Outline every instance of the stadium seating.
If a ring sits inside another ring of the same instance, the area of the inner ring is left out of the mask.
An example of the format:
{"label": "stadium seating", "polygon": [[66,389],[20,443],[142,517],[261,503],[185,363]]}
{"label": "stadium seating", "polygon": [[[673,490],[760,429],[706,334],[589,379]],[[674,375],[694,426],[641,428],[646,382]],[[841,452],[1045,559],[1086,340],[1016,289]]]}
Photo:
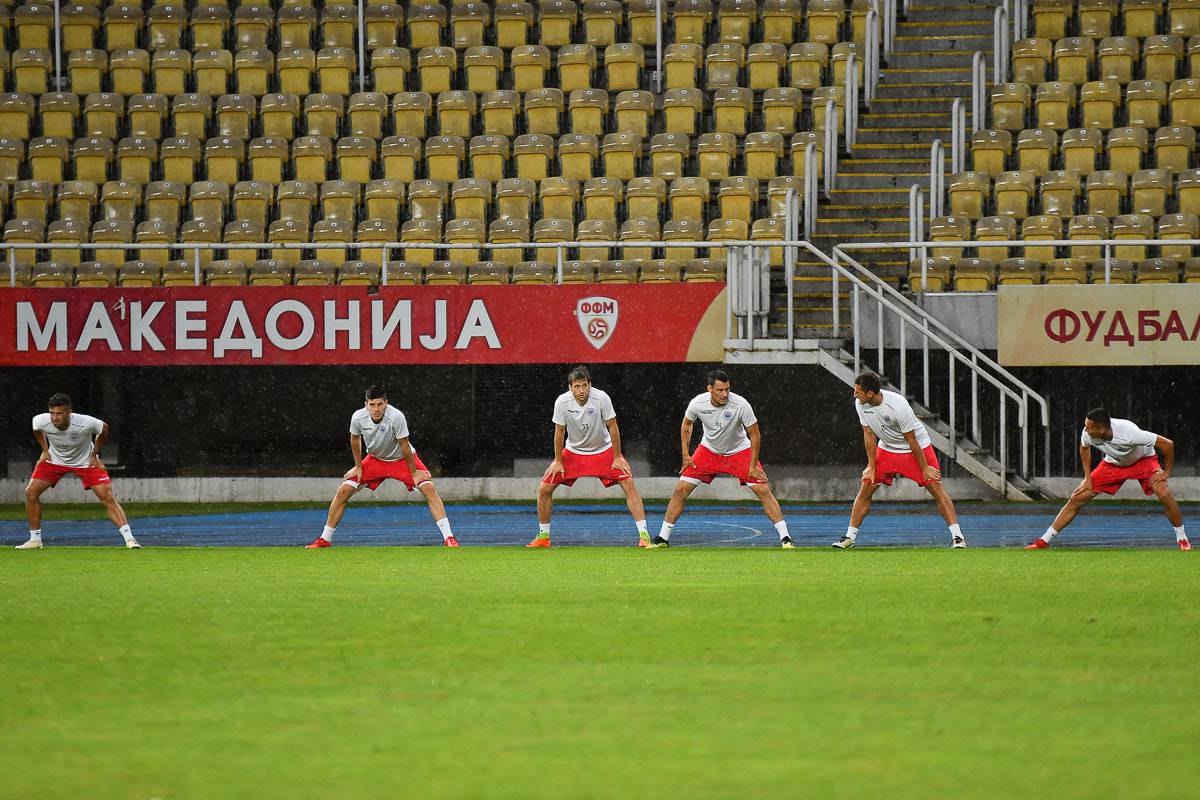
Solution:
{"label": "stadium seating", "polygon": [[[419,238],[479,244],[456,252],[491,267],[463,272],[466,283],[538,283],[546,272],[519,249],[488,249],[487,244],[562,236],[634,242],[666,236],[717,241],[781,229],[770,221],[784,210],[767,196],[772,180],[803,175],[803,148],[826,123],[824,98],[833,98],[842,117],[846,58],[862,46],[866,4],[837,1],[678,0],[667,23],[661,95],[648,70],[655,43],[654,4],[643,0],[368,4],[365,13],[365,85],[358,85],[358,8],[329,3],[130,4],[100,0],[62,9],[64,87],[52,86],[53,19],[40,4],[0,10],[12,38],[0,84],[0,161],[6,241],[118,242],[346,243],[347,249],[235,248],[202,258],[221,267],[202,276],[207,284],[360,283],[374,274],[368,264],[382,252],[354,244]],[[593,269],[568,269],[570,279],[593,274],[615,281],[629,276],[628,267],[597,269],[602,262],[663,261],[630,281],[710,279],[716,272],[691,260],[706,255],[721,263],[721,247],[675,253],[586,247],[566,253],[568,262],[594,259]],[[169,277],[146,266],[192,255],[147,248],[138,253],[85,251],[81,260],[115,267],[78,285],[160,283]],[[1192,87],[1167,81],[1161,109],[1181,127],[1195,113]],[[1162,154],[1176,164],[1191,153],[1186,142],[1162,143]],[[460,257],[412,247],[405,262]],[[1050,56],[1044,66],[1047,81],[1061,60]],[[1187,53],[1164,45],[1154,58]]]}

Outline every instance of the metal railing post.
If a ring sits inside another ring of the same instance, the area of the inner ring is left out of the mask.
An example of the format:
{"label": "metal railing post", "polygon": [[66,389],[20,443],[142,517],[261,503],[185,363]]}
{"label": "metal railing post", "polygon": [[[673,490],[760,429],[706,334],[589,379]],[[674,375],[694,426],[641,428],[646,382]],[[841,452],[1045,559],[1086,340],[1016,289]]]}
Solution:
{"label": "metal railing post", "polygon": [[836,171],[838,144],[838,127],[836,118],[837,106],[836,102],[831,98],[826,103],[825,128],[824,133],[825,149],[823,154],[825,163],[824,174],[824,192],[826,199],[830,199],[832,190],[836,185]]}
{"label": "metal railing post", "polygon": [[[923,240],[923,196],[919,184],[914,183],[910,186],[909,197],[909,238],[912,242]],[[915,260],[918,256],[918,249],[909,247],[909,262]]]}
{"label": "metal railing post", "polygon": [[923,386],[924,390],[923,403],[927,409],[930,405],[930,376],[929,349],[929,326],[928,319],[924,319],[923,330]]}
{"label": "metal railing post", "polygon": [[809,142],[806,146],[804,156],[805,181],[804,185],[805,195],[803,204],[804,222],[804,235],[806,239],[810,239],[814,231],[816,218],[816,207],[818,203],[818,173],[820,169],[819,163],[816,153],[815,143]]}
{"label": "metal railing post", "polygon": [[878,289],[876,295],[877,311],[876,330],[877,340],[876,344],[877,350],[877,375],[886,375],[885,366],[884,325],[883,317],[884,313],[884,300],[882,289]]}
{"label": "metal railing post", "polygon": [[950,442],[951,455],[953,456],[957,449],[956,402],[956,360],[953,353],[949,353],[949,360],[948,364],[949,370],[949,416],[948,423],[951,434],[949,438]]}
{"label": "metal railing post", "polygon": [[986,63],[983,51],[976,51],[973,56],[972,65],[972,134],[985,128],[987,92],[986,73]]}
{"label": "metal railing post", "polygon": [[981,424],[979,416],[978,391],[978,356],[972,353],[971,399],[972,429],[972,437],[976,442],[980,442],[981,438]]}
{"label": "metal railing post", "polygon": [[563,282],[564,264],[564,246],[560,243],[555,247],[556,257],[556,281],[560,286]]}
{"label": "metal railing post", "polygon": [[857,109],[859,88],[857,58],[852,52],[848,57],[846,63],[846,105],[844,117],[844,140],[847,151],[852,152],[856,141]]}
{"label": "metal railing post", "polygon": [[1003,83],[1007,78],[1009,39],[1009,32],[1007,28],[1008,10],[1003,6],[998,6],[994,14],[993,42],[994,46],[993,57],[993,83]]}
{"label": "metal railing post", "polygon": [[931,219],[942,216],[943,205],[945,164],[944,163],[944,148],[941,139],[935,139],[931,145],[930,166],[930,198],[929,202]]}
{"label": "metal railing post", "polygon": [[1007,498],[1009,485],[1007,475],[1008,468],[1007,461],[1007,400],[1002,392],[1000,398],[999,421],[999,452],[1000,478],[1003,496]]}
{"label": "metal railing post", "polygon": [[16,252],[14,248],[9,248],[8,253],[9,279],[9,284],[10,288],[16,288]]}
{"label": "metal railing post", "polygon": [[194,251],[194,285],[198,286],[201,285],[201,247],[196,247]]}
{"label": "metal railing post", "polygon": [[856,282],[853,287],[852,298],[852,321],[854,370],[856,375],[861,374],[861,358],[860,354],[861,350],[860,333],[860,289]]}
{"label": "metal railing post", "polygon": [[753,349],[755,337],[755,301],[757,294],[755,287],[756,280],[755,267],[752,248],[748,246],[739,249],[742,253],[742,267],[745,279],[746,331],[746,337],[748,341],[748,348]]}
{"label": "metal railing post", "polygon": [[381,263],[381,285],[384,286],[388,285],[390,253],[390,247],[386,245],[382,248]]}
{"label": "metal railing post", "polygon": [[1112,253],[1111,246],[1106,244],[1104,247],[1104,259],[1105,285],[1111,285]]}
{"label": "metal railing post", "polygon": [[907,397],[906,385],[907,383],[907,357],[906,334],[906,322],[903,316],[898,316],[899,324],[899,349],[900,369],[899,382],[900,394]]}
{"label": "metal railing post", "polygon": [[53,8],[54,22],[54,44],[55,78],[54,80],[55,90],[59,92],[63,91],[64,87],[62,76],[62,27],[60,13],[60,0],[54,0]]}
{"label": "metal railing post", "polygon": [[955,98],[952,105],[951,118],[952,123],[951,144],[951,173],[956,174],[964,171],[965,157],[965,124],[966,118],[964,105],[961,98]]}
{"label": "metal railing post", "polygon": [[358,0],[358,27],[357,36],[358,50],[357,54],[358,70],[358,84],[360,93],[367,91],[366,82],[366,60],[367,54],[365,38],[365,10],[366,0]]}
{"label": "metal railing post", "polygon": [[[787,294],[787,335],[789,352],[794,348],[795,333],[794,322],[794,278],[796,254],[796,247],[789,244],[784,250],[785,262],[785,286]],[[790,241],[796,240],[797,212],[798,197],[794,188],[789,188],[785,196],[785,238]],[[836,302],[835,304],[835,321],[836,319]]]}
{"label": "metal railing post", "polygon": [[657,94],[662,92],[663,78],[663,30],[662,7],[663,0],[656,0],[655,5],[656,33],[656,66],[653,75],[654,90]]}

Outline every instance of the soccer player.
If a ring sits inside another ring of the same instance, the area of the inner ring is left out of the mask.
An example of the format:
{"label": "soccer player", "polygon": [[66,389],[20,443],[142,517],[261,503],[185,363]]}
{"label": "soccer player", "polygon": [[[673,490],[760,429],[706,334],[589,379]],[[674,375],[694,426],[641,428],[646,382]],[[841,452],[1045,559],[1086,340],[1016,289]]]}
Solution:
{"label": "soccer player", "polygon": [[[1167,485],[1174,461],[1174,444],[1172,440],[1141,429],[1130,420],[1114,418],[1102,407],[1087,412],[1080,440],[1080,456],[1084,477],[1043,535],[1024,549],[1048,549],[1053,539],[1074,519],[1080,508],[1101,493],[1114,494],[1128,480],[1137,480],[1146,495],[1154,494],[1160,502],[1174,530],[1179,550],[1190,550],[1191,546],[1186,534],[1179,505]],[[1103,458],[1095,469],[1091,469],[1092,446],[1103,452]],[[1155,451],[1162,451],[1165,466],[1161,465]]]}
{"label": "soccer player", "polygon": [[625,493],[627,506],[633,518],[638,534],[640,547],[648,546],[649,539],[643,503],[634,483],[629,463],[622,454],[621,438],[612,401],[607,393],[592,386],[590,373],[586,366],[577,366],[568,373],[568,390],[556,399],[551,417],[554,424],[554,459],[545,471],[538,491],[537,508],[539,527],[538,535],[526,546],[532,548],[551,547],[550,528],[553,494],[559,484],[572,486],[579,477],[597,477],[606,488],[619,484]]}
{"label": "soccer player", "polygon": [[139,549],[140,545],[133,536],[124,511],[112,492],[111,479],[100,457],[110,427],[98,418],[73,412],[70,396],[58,392],[48,399],[48,412],[36,415],[32,421],[33,434],[42,451],[25,492],[25,503],[30,533],[28,541],[15,547],[20,550],[42,549],[43,545],[41,524],[42,516],[41,495],[48,489],[55,486],[64,475],[73,474],[81,478],[84,490],[91,490],[104,506],[108,517],[118,529],[128,549]]}
{"label": "soccer player", "polygon": [[[791,538],[779,504],[768,486],[767,477],[759,460],[761,435],[757,419],[749,402],[744,398],[730,391],[730,376],[722,370],[715,370],[707,376],[707,391],[693,398],[687,407],[681,428],[682,465],[680,478],[672,495],[659,533],[649,545],[650,549],[668,548],[672,531],[683,511],[687,499],[700,483],[708,484],[719,475],[729,475],[738,479],[741,485],[748,485],[761,502],[765,512],[777,531],[783,548],[791,549],[795,546]],[[703,431],[702,439],[694,454],[690,452],[693,424],[699,418]]]}
{"label": "soccer player", "polygon": [[[305,547],[310,549],[331,547],[334,534],[350,498],[365,486],[373,491],[389,477],[404,483],[410,493],[415,487],[424,495],[433,518],[447,547],[458,547],[445,511],[444,505],[432,481],[430,473],[410,445],[407,423],[404,415],[388,403],[385,392],[381,387],[373,386],[365,392],[364,407],[353,413],[350,425],[350,447],[356,464],[346,474],[330,505],[325,526],[320,536]],[[365,444],[367,455],[362,455]]]}
{"label": "soccer player", "polygon": [[854,390],[855,406],[862,429],[868,464],[862,473],[861,484],[852,508],[851,519],[846,534],[832,546],[843,550],[854,547],[860,526],[870,510],[873,495],[880,484],[891,485],[897,475],[909,478],[927,490],[934,500],[949,529],[952,548],[966,548],[966,541],[957,522],[955,506],[942,485],[939,463],[924,425],[917,419],[908,401],[898,393],[882,389],[878,375],[868,372],[856,376]]}

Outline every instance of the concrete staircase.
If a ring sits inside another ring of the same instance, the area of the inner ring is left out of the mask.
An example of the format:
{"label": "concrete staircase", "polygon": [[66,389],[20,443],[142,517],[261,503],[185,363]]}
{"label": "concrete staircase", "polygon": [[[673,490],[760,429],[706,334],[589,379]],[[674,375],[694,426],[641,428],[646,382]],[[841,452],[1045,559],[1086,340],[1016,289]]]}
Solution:
{"label": "concrete staircase", "polygon": [[[859,241],[905,241],[908,237],[908,197],[912,183],[928,188],[930,144],[939,137],[949,150],[953,99],[962,97],[970,114],[971,62],[975,51],[992,52],[993,18],[998,0],[915,0],[905,19],[898,20],[894,53],[887,55],[876,99],[860,114],[858,140],[853,155],[840,155],[836,187],[828,201],[822,196],[815,230],[809,240],[826,253],[838,244]],[[815,260],[803,258],[797,265],[794,291],[796,335],[821,340],[831,336],[832,288],[828,268]],[[893,285],[901,285],[907,274],[906,253],[894,252],[860,252],[860,260]],[[786,336],[786,288],[781,276],[773,284],[770,336]],[[836,302],[842,303],[843,320],[849,320],[849,291],[843,282]]]}

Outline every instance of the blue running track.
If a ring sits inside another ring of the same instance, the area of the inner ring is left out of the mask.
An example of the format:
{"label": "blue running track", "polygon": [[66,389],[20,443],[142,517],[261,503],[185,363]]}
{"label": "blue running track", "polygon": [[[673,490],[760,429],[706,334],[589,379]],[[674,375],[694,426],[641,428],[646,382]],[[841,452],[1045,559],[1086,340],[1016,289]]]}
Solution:
{"label": "blue running track", "polygon": [[[135,535],[144,546],[298,546],[308,543],[320,533],[325,517],[322,509],[130,519]],[[1157,505],[1106,506],[1092,504],[1055,543],[1055,547],[1112,547],[1175,548],[1171,527]],[[440,537],[424,505],[351,505],[336,534],[336,546],[440,546]],[[777,534],[759,507],[696,505],[685,512],[673,534],[672,547],[777,547]],[[959,508],[961,526],[971,547],[1018,547],[1040,535],[1056,513],[1057,505],[963,504]],[[537,531],[533,502],[520,505],[450,505],[447,510],[456,535],[462,546],[523,546]],[[859,534],[858,547],[946,547],[950,542],[944,523],[930,504],[877,505]],[[552,528],[554,546],[629,546],[637,543],[633,525],[623,505],[563,505],[556,509]],[[850,505],[784,505],[791,534],[798,546],[828,546],[845,531]],[[43,527],[46,546],[119,546],[120,538],[96,505],[94,521],[55,521],[54,504],[47,504]],[[0,545],[16,545],[28,537],[23,521],[0,522]],[[651,534],[657,533],[664,506],[652,504],[647,507]]]}

